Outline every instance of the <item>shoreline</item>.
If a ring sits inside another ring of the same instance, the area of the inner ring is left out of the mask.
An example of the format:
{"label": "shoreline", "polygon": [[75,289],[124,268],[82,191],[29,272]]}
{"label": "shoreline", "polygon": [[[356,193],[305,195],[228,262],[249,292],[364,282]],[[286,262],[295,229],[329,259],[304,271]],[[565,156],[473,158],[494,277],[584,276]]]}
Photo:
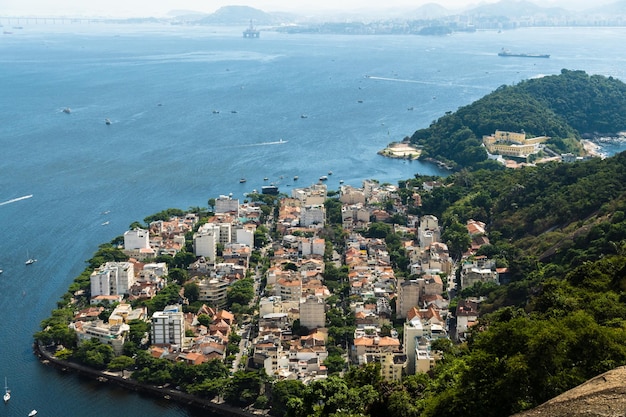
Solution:
{"label": "shoreline", "polygon": [[581,139],[581,143],[586,154],[590,156],[595,157],[606,158],[606,155],[604,154],[600,151],[601,147],[597,144],[590,140],[586,139]]}
{"label": "shoreline", "polygon": [[384,149],[377,152],[380,155],[391,158],[396,159],[403,159],[414,160],[418,159],[421,155],[421,149],[418,148],[410,144],[409,142],[404,141],[402,142],[393,142],[387,145]]}
{"label": "shoreline", "polygon": [[112,383],[134,392],[138,392],[151,395],[160,398],[175,401],[184,406],[204,409],[226,417],[255,417],[268,414],[260,409],[258,413],[252,413],[240,408],[232,406],[223,402],[216,402],[215,400],[201,398],[166,386],[161,387],[143,384],[124,376],[117,375],[115,372],[97,370],[80,364],[59,359],[38,343],[34,341],[32,350],[42,364],[52,366],[64,372],[70,370],[84,376],[92,377],[99,382],[108,383]]}

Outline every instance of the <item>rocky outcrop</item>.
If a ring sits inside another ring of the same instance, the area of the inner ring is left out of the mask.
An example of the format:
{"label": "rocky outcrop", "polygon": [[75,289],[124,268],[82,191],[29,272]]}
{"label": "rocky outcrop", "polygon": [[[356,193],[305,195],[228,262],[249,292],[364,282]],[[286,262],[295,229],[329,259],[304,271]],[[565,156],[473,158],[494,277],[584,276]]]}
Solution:
{"label": "rocky outcrop", "polygon": [[598,376],[564,393],[529,411],[516,414],[512,417],[613,417],[624,417],[626,413],[626,366],[622,366]]}

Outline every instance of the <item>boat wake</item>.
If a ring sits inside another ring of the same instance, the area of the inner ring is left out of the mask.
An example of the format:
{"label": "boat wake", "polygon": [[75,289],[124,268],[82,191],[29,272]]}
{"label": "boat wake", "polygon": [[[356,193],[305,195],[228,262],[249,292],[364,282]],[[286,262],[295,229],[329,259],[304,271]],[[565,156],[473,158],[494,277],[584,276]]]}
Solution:
{"label": "boat wake", "polygon": [[33,197],[33,195],[28,195],[24,196],[16,198],[3,202],[0,203],[0,206],[9,204],[23,200]]}
{"label": "boat wake", "polygon": [[288,143],[288,140],[284,140],[280,139],[282,140],[274,141],[263,142],[248,144],[244,144],[237,146],[240,147],[250,147],[261,146],[276,145]]}
{"label": "boat wake", "polygon": [[385,81],[389,81],[405,83],[411,83],[428,85],[445,86],[458,87],[469,88],[473,88],[484,89],[484,87],[473,85],[468,85],[448,83],[432,82],[407,79],[392,78],[388,77],[370,76],[369,75],[365,78],[369,79]]}

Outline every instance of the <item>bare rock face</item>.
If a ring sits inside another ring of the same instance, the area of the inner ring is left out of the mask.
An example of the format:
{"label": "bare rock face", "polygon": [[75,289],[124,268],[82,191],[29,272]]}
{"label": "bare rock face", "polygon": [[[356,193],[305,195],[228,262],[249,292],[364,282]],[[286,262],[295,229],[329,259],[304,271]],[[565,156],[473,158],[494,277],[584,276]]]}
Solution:
{"label": "bare rock face", "polygon": [[512,417],[620,417],[626,416],[626,366],[622,366],[598,376],[564,393],[529,411],[516,414]]}

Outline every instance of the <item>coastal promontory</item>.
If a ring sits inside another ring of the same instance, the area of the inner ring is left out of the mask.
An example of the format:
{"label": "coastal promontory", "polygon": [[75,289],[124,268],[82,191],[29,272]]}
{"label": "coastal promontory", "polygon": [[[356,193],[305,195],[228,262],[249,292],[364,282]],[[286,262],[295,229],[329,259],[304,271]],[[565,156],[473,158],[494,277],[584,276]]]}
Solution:
{"label": "coastal promontory", "polygon": [[616,135],[626,129],[626,84],[615,78],[598,75],[589,75],[583,71],[572,71],[563,69],[560,74],[526,80],[511,86],[504,85],[478,100],[453,112],[448,112],[425,128],[417,130],[410,138],[410,144],[421,149],[420,159],[436,160],[454,169],[492,168],[497,166],[484,144],[483,138],[499,131],[525,135],[525,139],[545,137],[541,153],[523,154],[516,155],[518,162],[565,154],[580,156],[586,155],[581,139],[592,139],[596,137]]}

